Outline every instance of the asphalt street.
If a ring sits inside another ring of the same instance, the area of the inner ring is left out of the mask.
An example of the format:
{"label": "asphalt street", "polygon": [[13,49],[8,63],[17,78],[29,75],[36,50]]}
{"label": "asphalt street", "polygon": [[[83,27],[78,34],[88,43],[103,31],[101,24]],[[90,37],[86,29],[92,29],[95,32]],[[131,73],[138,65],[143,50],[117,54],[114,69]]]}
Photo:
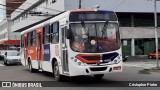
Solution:
{"label": "asphalt street", "polygon": [[[160,81],[160,72],[158,71],[148,71],[148,69],[149,69],[156,66],[156,61],[154,60],[142,59],[138,60],[137,58],[137,61],[133,60],[131,60],[135,58],[130,58],[128,61],[124,62],[123,67],[123,72],[121,73],[112,73],[106,74],[102,80],[96,80],[91,76],[85,76],[71,77],[67,77],[67,79],[63,82],[56,82],[53,78],[52,73],[42,72],[30,73],[30,72],[27,67],[25,67],[21,65],[15,65],[5,66],[1,60],[0,63],[0,81],[50,81],[54,83],[55,85],[55,87],[46,87],[45,90],[65,90],[76,90],[74,89],[81,90],[86,90],[90,89],[95,90],[111,90],[109,89],[116,90],[122,90],[129,89],[129,87],[105,87],[104,84],[111,84],[109,85],[115,84],[121,84],[120,80],[121,81]],[[32,90],[42,90],[45,88],[34,88]],[[0,88],[0,90],[9,90],[11,89],[9,88]],[[13,89],[17,90],[21,88],[14,88],[10,90],[14,90]],[[29,88],[24,88],[24,90],[30,90]],[[144,88],[142,89],[149,90],[148,86],[147,88]],[[153,88],[158,90],[160,88]],[[58,86],[60,87],[56,87],[56,85]],[[104,87],[99,87],[102,86]],[[118,85],[114,85],[116,86]],[[110,83],[111,82],[113,83]]]}

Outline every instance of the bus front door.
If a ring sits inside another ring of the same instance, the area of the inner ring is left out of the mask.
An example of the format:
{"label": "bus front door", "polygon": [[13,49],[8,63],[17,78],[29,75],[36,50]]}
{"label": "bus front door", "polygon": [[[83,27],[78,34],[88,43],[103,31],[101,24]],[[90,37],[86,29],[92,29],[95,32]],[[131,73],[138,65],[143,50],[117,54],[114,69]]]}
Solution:
{"label": "bus front door", "polygon": [[61,46],[62,47],[61,51],[62,49],[61,53],[62,52],[61,54],[62,58],[61,56],[62,64],[62,69],[64,74],[67,74],[69,72],[68,61],[68,53],[66,41],[66,34],[67,26],[62,26],[61,29],[61,37],[62,35],[61,42],[62,43]]}
{"label": "bus front door", "polygon": [[37,33],[37,55],[38,65],[38,69],[41,70],[42,68],[42,59],[41,57],[42,53],[41,55],[42,51],[42,35],[39,33]]}

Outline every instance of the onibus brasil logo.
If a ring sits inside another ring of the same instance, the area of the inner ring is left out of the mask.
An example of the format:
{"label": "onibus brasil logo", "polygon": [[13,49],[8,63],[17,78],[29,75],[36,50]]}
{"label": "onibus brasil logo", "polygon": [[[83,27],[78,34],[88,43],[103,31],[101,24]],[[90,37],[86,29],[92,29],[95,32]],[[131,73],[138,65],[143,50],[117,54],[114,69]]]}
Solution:
{"label": "onibus brasil logo", "polygon": [[32,82],[2,82],[2,87],[42,87],[42,83]]}

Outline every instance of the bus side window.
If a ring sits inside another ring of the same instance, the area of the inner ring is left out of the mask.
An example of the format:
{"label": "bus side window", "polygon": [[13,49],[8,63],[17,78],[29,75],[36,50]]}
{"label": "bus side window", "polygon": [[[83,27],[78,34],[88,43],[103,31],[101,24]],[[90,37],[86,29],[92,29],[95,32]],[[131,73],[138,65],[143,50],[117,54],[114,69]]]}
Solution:
{"label": "bus side window", "polygon": [[50,42],[50,29],[49,25],[45,25],[43,28],[43,44],[46,44]]}
{"label": "bus side window", "polygon": [[34,46],[36,45],[36,31],[35,30],[31,32],[31,45]]}
{"label": "bus side window", "polygon": [[37,30],[33,31],[33,35],[32,39],[33,43],[32,43],[35,47],[36,43],[36,31]]}
{"label": "bus side window", "polygon": [[27,45],[27,46],[31,46],[31,32],[29,32],[27,36],[28,36]]}
{"label": "bus side window", "polygon": [[59,41],[59,24],[60,23],[56,22],[52,24],[51,25],[51,41],[53,44],[57,44]]}

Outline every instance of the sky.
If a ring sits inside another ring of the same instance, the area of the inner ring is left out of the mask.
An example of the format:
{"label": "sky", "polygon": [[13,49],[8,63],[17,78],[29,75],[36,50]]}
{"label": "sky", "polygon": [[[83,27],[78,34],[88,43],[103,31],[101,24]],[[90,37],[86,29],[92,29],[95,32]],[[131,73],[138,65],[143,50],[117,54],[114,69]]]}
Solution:
{"label": "sky", "polygon": [[[0,21],[4,20],[3,19],[3,14],[4,10],[0,9]],[[2,1],[4,0],[0,0],[0,4],[2,4]],[[0,8],[3,8],[1,5]]]}

